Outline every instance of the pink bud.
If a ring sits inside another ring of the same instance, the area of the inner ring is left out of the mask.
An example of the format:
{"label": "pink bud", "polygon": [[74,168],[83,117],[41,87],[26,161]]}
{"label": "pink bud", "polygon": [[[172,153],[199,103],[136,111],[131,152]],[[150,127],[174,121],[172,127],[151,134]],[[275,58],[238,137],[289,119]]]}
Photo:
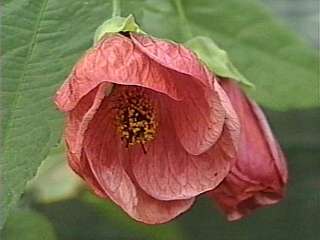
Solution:
{"label": "pink bud", "polygon": [[288,176],[285,158],[278,143],[273,135],[266,119],[262,111],[256,103],[248,98],[234,82],[227,80],[221,82],[223,88],[226,92],[239,118],[241,127],[240,132],[240,142],[235,163],[230,172],[220,185],[214,190],[209,192],[209,196],[213,198],[227,215],[229,220],[236,220],[251,212],[253,210],[259,207],[276,203],[283,198],[286,183]]}

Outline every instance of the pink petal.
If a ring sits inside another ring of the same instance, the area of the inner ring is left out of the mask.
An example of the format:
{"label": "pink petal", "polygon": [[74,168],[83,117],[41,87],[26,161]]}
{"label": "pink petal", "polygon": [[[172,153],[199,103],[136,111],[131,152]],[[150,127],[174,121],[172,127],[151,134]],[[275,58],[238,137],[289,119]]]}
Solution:
{"label": "pink petal", "polygon": [[86,54],[76,65],[66,81],[56,94],[55,103],[61,111],[69,111],[75,107],[81,98],[87,94],[99,84],[103,82],[107,82],[128,85],[134,85],[141,86],[155,90],[155,91],[164,93],[177,100],[180,99],[179,92],[172,78],[172,72],[168,69],[153,61],[139,50],[132,42],[129,38],[118,34],[103,40],[94,48],[89,50]]}
{"label": "pink petal", "polygon": [[163,106],[161,109],[161,117],[159,129],[155,140],[146,146],[147,153],[146,154],[139,148],[133,149],[132,154],[132,169],[137,181],[141,188],[154,198],[165,200],[180,199],[187,199],[198,195],[203,192],[213,189],[223,180],[229,171],[235,155],[235,151],[228,125],[224,129],[220,139],[209,151],[197,156],[191,155],[180,145],[171,122],[170,116]]}
{"label": "pink petal", "polygon": [[80,101],[75,109],[68,114],[66,123],[65,138],[68,155],[68,159],[70,167],[88,183],[98,196],[102,196],[104,195],[99,184],[97,182],[93,176],[92,173],[88,167],[86,156],[82,154],[82,143],[85,130],[86,131],[88,124],[93,117],[100,105],[105,96],[105,91],[109,84],[105,83],[100,85],[100,86],[92,91],[87,95]]}
{"label": "pink petal", "polygon": [[255,208],[270,204],[277,202],[283,197],[284,187],[287,181],[287,171],[284,157],[279,145],[274,137],[266,120],[262,112],[258,106],[247,98],[236,84],[230,81],[223,81],[222,85],[229,97],[239,117],[241,125],[240,143],[235,164],[230,173],[218,188],[211,192],[210,195],[226,213],[230,220],[236,220],[249,213]]}
{"label": "pink petal", "polygon": [[156,62],[164,66],[177,72],[185,74],[191,76],[206,86],[211,88],[212,84],[210,74],[208,70],[201,62],[193,52],[181,45],[176,43],[155,38],[146,35],[142,35],[131,33],[131,37],[135,45],[145,54]]}
{"label": "pink petal", "polygon": [[[229,97],[234,107],[238,114],[242,128],[242,132],[240,136],[240,147],[238,157],[239,159],[236,164],[237,169],[245,173],[252,179],[256,179],[262,182],[274,182],[279,183],[279,180],[286,183],[287,175],[287,170],[284,158],[276,139],[274,137],[263,113],[259,107],[252,101],[247,98],[236,84],[230,81],[224,81],[222,85]],[[257,168],[265,171],[257,171]],[[275,173],[278,175],[271,174],[269,173]]]}
{"label": "pink petal", "polygon": [[[169,99],[168,103],[168,107],[180,142],[187,152],[193,155],[198,155],[207,151],[214,145],[221,135],[225,121],[226,115],[224,107],[219,98],[218,89],[213,90],[210,88],[204,88],[196,84],[190,80],[181,81],[180,78],[176,85],[181,89],[185,89],[183,99],[182,101],[176,101]],[[185,82],[189,82],[186,86]],[[220,87],[219,91],[223,91]]]}
{"label": "pink petal", "polygon": [[97,181],[100,185],[107,196],[117,204],[132,217],[136,220],[151,224],[162,223],[170,220],[190,208],[195,199],[190,199],[175,201],[160,201],[149,196],[139,188],[131,177],[127,169],[129,161],[128,151],[120,139],[116,132],[111,106],[106,99],[90,124],[85,136],[84,145],[84,151],[88,158],[89,165]]}
{"label": "pink petal", "polygon": [[78,172],[77,169],[80,169],[80,165],[81,165],[80,161],[82,149],[82,143],[84,136],[84,134],[87,128],[89,123],[98,109],[101,103],[105,96],[105,91],[109,84],[101,84],[100,86],[92,91],[87,95],[80,101],[75,109],[68,114],[66,124],[65,134],[65,138],[69,154],[74,155],[74,157],[69,157],[69,162],[71,166],[74,170]]}
{"label": "pink petal", "polygon": [[226,127],[227,128],[230,135],[231,140],[229,144],[233,144],[232,145],[237,152],[239,144],[240,136],[240,131],[241,127],[240,125],[240,121],[236,112],[228,96],[221,86],[220,85],[216,79],[214,82],[214,87],[217,94],[226,114],[226,119],[225,123]]}
{"label": "pink petal", "polygon": [[232,221],[237,220],[249,214],[254,210],[262,206],[273,204],[279,201],[283,196],[282,194],[279,194],[271,188],[268,188],[256,182],[251,181],[247,182],[242,179],[238,175],[231,172],[226,178],[220,186],[214,190],[209,192],[208,194],[214,201],[218,203],[219,207],[226,213],[228,220]]}
{"label": "pink petal", "polygon": [[248,100],[254,113],[260,125],[260,128],[264,135],[272,156],[274,160],[274,164],[276,165],[276,168],[280,177],[281,178],[283,183],[286,183],[288,178],[288,173],[286,164],[286,160],[284,155],[279,144],[275,138],[272,133],[272,131],[264,114],[258,105],[253,101]]}

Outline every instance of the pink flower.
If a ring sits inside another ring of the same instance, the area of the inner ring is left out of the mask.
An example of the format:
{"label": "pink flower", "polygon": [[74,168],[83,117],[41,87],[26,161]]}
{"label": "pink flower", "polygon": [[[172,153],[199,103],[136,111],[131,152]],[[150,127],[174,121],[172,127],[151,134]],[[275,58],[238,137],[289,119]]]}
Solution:
{"label": "pink flower", "polygon": [[258,207],[275,203],[282,199],[284,194],[284,186],[286,185],[288,176],[285,159],[279,145],[273,135],[266,119],[262,111],[255,102],[249,100],[234,82],[225,80],[221,82],[223,88],[229,97],[231,102],[239,117],[241,127],[240,142],[235,163],[230,172],[222,183],[214,190],[208,193],[213,198],[227,215],[229,220],[236,220],[242,217]]}
{"label": "pink flower", "polygon": [[237,117],[226,94],[213,76],[191,51],[175,43],[131,33],[129,37],[118,34],[105,38],[95,47],[87,52],[79,61],[62,87],[58,90],[55,101],[60,110],[67,113],[65,136],[68,152],[69,163],[73,170],[84,179],[97,195],[115,202],[134,219],[151,224],[162,223],[170,220],[190,208],[196,197],[200,194],[216,188],[226,176],[234,163],[239,133],[239,125]]}

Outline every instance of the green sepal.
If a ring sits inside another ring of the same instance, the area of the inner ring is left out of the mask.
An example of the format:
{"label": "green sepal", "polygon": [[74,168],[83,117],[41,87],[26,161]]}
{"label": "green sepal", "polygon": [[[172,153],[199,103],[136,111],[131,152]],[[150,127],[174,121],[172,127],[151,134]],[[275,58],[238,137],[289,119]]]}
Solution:
{"label": "green sepal", "polygon": [[226,51],[218,47],[216,43],[211,39],[207,37],[202,36],[198,36],[184,43],[185,46],[195,52],[200,59],[207,65],[209,69],[217,75],[226,78],[232,79],[241,83],[245,85],[245,86],[254,87],[254,84],[253,84],[243,76],[233,64],[230,59]]}
{"label": "green sepal", "polygon": [[122,17],[118,16],[112,17],[113,18],[107,20],[98,27],[95,33],[94,38],[94,44],[95,44],[106,34],[110,33],[127,32],[133,32],[145,34],[145,33],[139,26],[135,21],[134,16],[130,14],[128,17]]}

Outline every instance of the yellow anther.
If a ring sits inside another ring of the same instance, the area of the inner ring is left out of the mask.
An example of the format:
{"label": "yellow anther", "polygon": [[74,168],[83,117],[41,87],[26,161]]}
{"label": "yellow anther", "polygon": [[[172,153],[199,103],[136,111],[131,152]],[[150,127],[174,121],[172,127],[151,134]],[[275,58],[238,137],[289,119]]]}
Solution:
{"label": "yellow anther", "polygon": [[143,88],[133,87],[125,90],[121,92],[118,96],[119,97],[116,108],[117,109],[117,113],[115,117],[118,132],[122,140],[125,141],[126,146],[132,146],[138,144],[142,146],[144,152],[146,152],[144,145],[155,138],[156,132],[158,125],[155,103],[152,101],[144,91]]}

